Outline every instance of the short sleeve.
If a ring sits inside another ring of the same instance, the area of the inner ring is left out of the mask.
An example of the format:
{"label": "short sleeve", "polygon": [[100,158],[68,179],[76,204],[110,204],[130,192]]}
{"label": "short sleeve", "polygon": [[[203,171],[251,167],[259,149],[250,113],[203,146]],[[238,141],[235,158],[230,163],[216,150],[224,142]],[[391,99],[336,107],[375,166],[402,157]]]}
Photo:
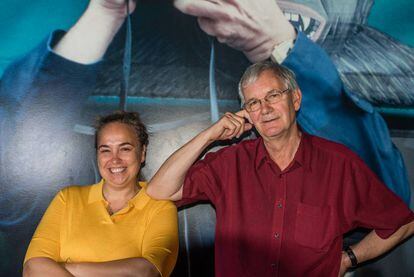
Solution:
{"label": "short sleeve", "polygon": [[186,175],[183,187],[182,200],[178,201],[176,205],[180,206],[199,201],[207,200],[215,204],[222,194],[222,185],[225,173],[225,166],[222,161],[230,161],[220,157],[221,151],[213,153],[208,153],[204,159],[197,162],[190,168]]}
{"label": "short sleeve", "polygon": [[175,265],[178,254],[178,227],[177,210],[172,202],[163,201],[159,203],[165,204],[153,214],[144,236],[142,247],[142,257],[146,259],[154,265],[163,277],[170,275]]}
{"label": "short sleeve", "polygon": [[402,200],[382,183],[378,178],[360,159],[350,162],[348,178],[346,178],[344,186],[344,213],[348,228],[350,230],[357,227],[362,227],[370,229],[374,229],[378,236],[385,239],[390,236],[402,226],[414,220],[414,214]]}
{"label": "short sleeve", "polygon": [[40,222],[34,234],[27,250],[24,262],[32,258],[37,257],[44,257],[49,258],[57,262],[61,261],[60,260],[60,238],[61,222],[64,216],[65,207],[66,207],[65,195],[64,190],[58,193],[54,198],[47,209]]}

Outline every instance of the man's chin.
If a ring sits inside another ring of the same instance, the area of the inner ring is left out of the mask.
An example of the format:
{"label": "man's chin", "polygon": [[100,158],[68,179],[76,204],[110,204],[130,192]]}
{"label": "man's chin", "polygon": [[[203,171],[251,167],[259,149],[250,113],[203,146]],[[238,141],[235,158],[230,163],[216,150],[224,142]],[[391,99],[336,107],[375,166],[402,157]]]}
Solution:
{"label": "man's chin", "polygon": [[280,137],[282,133],[282,130],[279,128],[271,128],[267,129],[262,131],[264,132],[259,132],[260,135],[264,138],[268,138],[270,139]]}

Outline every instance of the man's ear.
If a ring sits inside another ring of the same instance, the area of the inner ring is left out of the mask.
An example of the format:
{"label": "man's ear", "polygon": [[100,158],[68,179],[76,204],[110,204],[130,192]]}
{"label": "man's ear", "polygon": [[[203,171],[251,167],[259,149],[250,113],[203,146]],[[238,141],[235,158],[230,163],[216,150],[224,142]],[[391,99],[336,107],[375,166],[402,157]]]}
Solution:
{"label": "man's ear", "polygon": [[295,110],[295,111],[299,111],[301,105],[302,95],[301,90],[298,88],[297,88],[293,91],[292,95],[293,97],[292,101],[293,99],[293,103]]}

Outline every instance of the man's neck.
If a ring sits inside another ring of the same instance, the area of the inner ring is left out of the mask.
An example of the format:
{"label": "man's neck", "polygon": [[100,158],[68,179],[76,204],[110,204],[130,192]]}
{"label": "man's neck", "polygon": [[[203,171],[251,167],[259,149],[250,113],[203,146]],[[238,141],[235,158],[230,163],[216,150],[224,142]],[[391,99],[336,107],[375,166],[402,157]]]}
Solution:
{"label": "man's neck", "polygon": [[273,139],[264,140],[265,147],[271,158],[278,166],[282,170],[288,167],[293,160],[299,146],[302,134],[297,125],[298,124],[294,124],[287,132],[283,134],[278,137],[272,138]]}

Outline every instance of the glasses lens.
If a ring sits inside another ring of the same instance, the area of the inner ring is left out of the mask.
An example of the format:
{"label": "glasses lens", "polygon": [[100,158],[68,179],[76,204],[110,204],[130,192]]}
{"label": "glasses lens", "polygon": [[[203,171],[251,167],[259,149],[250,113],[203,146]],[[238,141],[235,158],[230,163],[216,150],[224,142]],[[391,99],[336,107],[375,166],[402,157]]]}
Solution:
{"label": "glasses lens", "polygon": [[260,102],[259,100],[256,100],[252,101],[247,104],[248,108],[249,111],[252,112],[257,111],[260,107]]}
{"label": "glasses lens", "polygon": [[265,98],[268,103],[275,103],[279,101],[280,99],[281,101],[282,96],[282,92],[280,91],[273,91],[273,92],[267,95],[266,98]]}

